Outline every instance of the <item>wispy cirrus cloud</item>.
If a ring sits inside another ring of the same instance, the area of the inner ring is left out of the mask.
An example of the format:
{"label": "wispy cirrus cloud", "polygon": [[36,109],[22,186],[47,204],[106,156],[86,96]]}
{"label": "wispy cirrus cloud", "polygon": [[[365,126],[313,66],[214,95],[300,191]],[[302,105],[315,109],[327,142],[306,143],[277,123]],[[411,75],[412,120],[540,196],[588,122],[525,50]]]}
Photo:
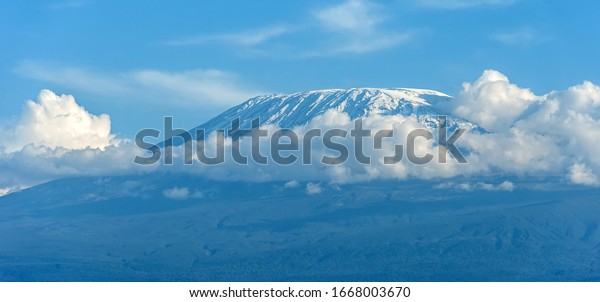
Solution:
{"label": "wispy cirrus cloud", "polygon": [[507,45],[518,46],[516,45],[524,46],[549,40],[550,38],[540,33],[531,27],[523,27],[512,30],[500,32],[491,35],[491,39]]}
{"label": "wispy cirrus cloud", "polygon": [[382,8],[375,4],[362,0],[349,0],[339,4],[324,8],[314,13],[315,17],[326,27],[330,30],[353,33],[362,33],[367,34],[376,31],[378,26],[384,21],[382,18],[376,18],[376,14],[380,15],[383,14]]}
{"label": "wispy cirrus cloud", "polygon": [[381,5],[364,0],[348,0],[339,4],[323,8],[317,11],[313,12],[313,16],[318,22],[330,35],[330,42],[336,46],[331,46],[322,51],[313,52],[314,55],[322,55],[344,53],[349,53],[360,54],[390,48],[409,41],[412,37],[411,31],[406,31],[400,32],[387,30],[383,27],[389,17]]}
{"label": "wispy cirrus cloud", "polygon": [[188,107],[225,107],[237,104],[253,96],[264,94],[261,90],[251,88],[236,73],[215,69],[195,69],[179,71],[169,71],[149,69],[124,71],[120,72],[100,72],[88,68],[76,66],[70,66],[54,62],[27,60],[18,63],[14,71],[24,77],[105,96],[120,98],[130,96],[134,99],[143,99],[147,101],[163,102],[167,98],[173,101],[172,104]]}
{"label": "wispy cirrus cloud", "polygon": [[[319,8],[307,13],[307,19],[313,22],[305,24],[282,24],[237,32],[210,34],[202,34],[184,38],[167,41],[162,44],[173,46],[180,46],[203,45],[214,43],[223,43],[247,48],[269,47],[268,43],[275,39],[297,34],[311,37],[312,43],[297,45],[293,40],[288,40],[277,48],[281,51],[283,49],[287,56],[302,57],[327,56],[345,53],[352,54],[362,54],[394,47],[409,41],[413,36],[413,30],[398,31],[394,30],[387,30],[385,26],[389,20],[389,16],[383,6],[367,0],[346,0],[337,4]],[[266,50],[259,53],[270,52]]]}
{"label": "wispy cirrus cloud", "polygon": [[427,7],[442,9],[465,9],[477,7],[505,6],[508,6],[516,3],[519,0],[419,0],[418,4],[422,6]]}
{"label": "wispy cirrus cloud", "polygon": [[90,0],[70,0],[66,1],[60,1],[49,4],[48,8],[56,10],[69,9],[82,7],[90,4],[93,2]]}
{"label": "wispy cirrus cloud", "polygon": [[232,105],[236,105],[249,98],[257,95],[264,94],[264,92],[250,88],[239,81],[239,77],[235,74],[230,72],[213,69],[207,69],[203,70],[198,69],[178,72],[168,72],[156,70],[143,70],[130,73],[133,82],[144,87],[148,87],[168,93],[172,93],[189,100],[207,102],[217,102],[221,104]]}
{"label": "wispy cirrus cloud", "polygon": [[120,74],[112,75],[99,73],[83,67],[66,65],[55,62],[35,60],[24,60],[17,63],[13,71],[24,77],[54,84],[67,85],[72,88],[78,89],[103,95],[125,94],[132,92],[130,86],[126,84],[123,80],[124,75]]}
{"label": "wispy cirrus cloud", "polygon": [[172,40],[165,42],[166,45],[178,46],[201,45],[211,43],[227,43],[248,46],[252,46],[257,45],[294,31],[289,26],[281,25],[276,25],[274,26],[261,28],[253,30],[234,33],[198,35],[190,37]]}

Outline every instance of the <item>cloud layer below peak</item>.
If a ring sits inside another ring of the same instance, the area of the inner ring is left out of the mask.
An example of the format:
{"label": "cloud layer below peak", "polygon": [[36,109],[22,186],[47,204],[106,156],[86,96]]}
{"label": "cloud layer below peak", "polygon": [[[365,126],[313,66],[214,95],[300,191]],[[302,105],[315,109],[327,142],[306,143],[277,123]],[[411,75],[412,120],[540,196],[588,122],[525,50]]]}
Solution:
{"label": "cloud layer below peak", "polygon": [[[462,92],[452,101],[445,103],[445,111],[480,124],[487,131],[471,131],[464,134],[456,144],[465,155],[469,164],[459,164],[452,160],[444,164],[432,162],[426,165],[415,165],[404,161],[394,165],[384,164],[380,159],[391,149],[375,150],[370,154],[374,159],[369,166],[351,161],[338,165],[324,165],[319,163],[321,156],[329,152],[321,146],[313,146],[314,164],[282,166],[274,164],[255,164],[241,165],[230,162],[216,166],[208,166],[198,163],[192,166],[177,164],[179,157],[173,166],[141,166],[133,163],[134,156],[148,156],[130,141],[117,138],[111,131],[109,115],[94,115],[78,104],[72,96],[56,94],[48,90],[43,90],[36,101],[28,101],[21,115],[11,127],[0,130],[0,194],[5,194],[18,189],[61,177],[84,175],[110,175],[142,172],[163,169],[175,172],[192,173],[215,179],[264,181],[279,180],[289,181],[289,187],[301,185],[297,181],[314,182],[305,188],[308,194],[319,194],[318,182],[347,183],[385,179],[446,179],[447,187],[468,190],[514,190],[519,188],[519,179],[558,179],[564,183],[589,186],[599,186],[600,160],[596,153],[600,146],[600,87],[588,81],[563,91],[552,91],[544,95],[538,95],[509,81],[508,77],[497,71],[487,70],[473,82],[464,84]],[[423,127],[414,116],[383,116],[373,115],[363,119],[365,127],[375,132],[392,128],[402,144],[410,131]],[[311,129],[352,129],[354,123],[345,113],[330,110],[306,124],[293,129],[301,136]],[[439,147],[434,141],[420,140],[417,145],[418,154],[430,153],[437,156]],[[164,194],[175,198],[195,195],[180,188]],[[214,150],[214,136],[209,136],[206,143],[207,150]],[[268,143],[264,143],[261,154],[269,154]],[[252,153],[248,145],[241,151],[247,155]],[[274,133],[278,128],[268,124],[269,133]],[[231,149],[231,138],[226,138],[225,147]]]}

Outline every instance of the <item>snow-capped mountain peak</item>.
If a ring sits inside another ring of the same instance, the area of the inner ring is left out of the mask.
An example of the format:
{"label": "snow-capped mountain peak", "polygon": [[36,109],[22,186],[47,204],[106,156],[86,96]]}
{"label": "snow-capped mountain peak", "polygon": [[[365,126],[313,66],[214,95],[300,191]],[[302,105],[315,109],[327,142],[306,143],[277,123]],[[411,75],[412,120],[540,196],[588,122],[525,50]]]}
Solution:
{"label": "snow-capped mountain peak", "polygon": [[[229,128],[233,119],[240,118],[240,124],[248,127],[253,119],[260,118],[260,125],[270,124],[283,128],[290,128],[306,124],[316,117],[331,109],[346,113],[352,119],[376,115],[395,115],[414,116],[426,126],[434,128],[438,126],[434,121],[436,116],[446,113],[435,105],[441,103],[451,101],[452,97],[435,90],[399,88],[390,89],[374,88],[352,88],[350,89],[331,89],[285,94],[278,94],[259,96],[252,98],[241,104],[231,108],[196,128],[204,129],[208,133],[216,130]],[[447,125],[451,128],[461,125],[466,125],[470,128],[477,127],[467,121],[449,116]]]}

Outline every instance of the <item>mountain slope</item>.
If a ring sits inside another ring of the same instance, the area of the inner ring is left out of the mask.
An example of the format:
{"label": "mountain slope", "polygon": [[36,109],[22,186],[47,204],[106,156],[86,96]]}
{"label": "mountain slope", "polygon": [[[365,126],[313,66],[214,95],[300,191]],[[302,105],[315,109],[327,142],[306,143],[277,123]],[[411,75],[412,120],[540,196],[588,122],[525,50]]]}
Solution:
{"label": "mountain slope", "polygon": [[[555,188],[550,192],[521,188],[514,191],[459,191],[434,188],[433,183],[414,181],[369,183],[336,187],[322,184],[323,192],[315,195],[306,194],[306,182],[290,189],[282,183],[219,182],[183,174],[152,174],[135,176],[74,178],[55,181],[0,198],[0,281],[384,281],[583,281],[600,280],[600,233],[598,229],[599,189]],[[188,198],[175,198],[166,193],[174,187],[189,189]]]}

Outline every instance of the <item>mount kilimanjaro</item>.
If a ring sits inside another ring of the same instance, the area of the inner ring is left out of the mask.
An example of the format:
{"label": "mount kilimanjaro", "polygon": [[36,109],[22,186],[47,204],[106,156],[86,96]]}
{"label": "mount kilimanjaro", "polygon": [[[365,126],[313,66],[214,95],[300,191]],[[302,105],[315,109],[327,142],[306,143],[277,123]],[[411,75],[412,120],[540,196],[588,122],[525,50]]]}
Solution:
{"label": "mount kilimanjaro", "polygon": [[[145,174],[64,178],[0,197],[0,281],[564,281],[600,281],[600,235],[598,220],[600,191],[596,188],[576,188],[520,182],[514,191],[484,190],[465,190],[440,186],[440,180],[376,181],[346,185],[306,182],[284,182],[215,181],[195,174],[159,172]],[[452,98],[439,92],[414,89],[351,89],[318,91],[255,97],[198,126],[208,131],[229,128],[232,119],[240,117],[242,125],[249,125],[252,119],[286,128],[302,125],[328,110],[344,111],[353,119],[376,114],[414,116],[427,127],[436,127],[434,116],[447,113],[440,108]],[[449,116],[449,126],[478,127],[467,121]],[[451,180],[458,183],[472,181],[458,177]]]}
{"label": "mount kilimanjaro", "polygon": [[351,120],[374,115],[391,115],[414,116],[420,123],[429,128],[438,128],[437,116],[442,115],[448,116],[446,124],[449,129],[460,127],[472,129],[479,127],[475,124],[460,118],[452,116],[438,105],[453,101],[451,96],[432,90],[399,88],[393,89],[371,88],[353,88],[351,89],[337,89],[319,90],[289,94],[277,94],[262,96],[257,96],[227,110],[192,130],[192,134],[198,129],[204,129],[207,134],[216,130],[228,129],[234,119],[240,118],[240,125],[251,125],[252,120],[258,118],[261,126],[269,124],[282,128],[291,128],[304,125],[329,110],[347,113]]}

